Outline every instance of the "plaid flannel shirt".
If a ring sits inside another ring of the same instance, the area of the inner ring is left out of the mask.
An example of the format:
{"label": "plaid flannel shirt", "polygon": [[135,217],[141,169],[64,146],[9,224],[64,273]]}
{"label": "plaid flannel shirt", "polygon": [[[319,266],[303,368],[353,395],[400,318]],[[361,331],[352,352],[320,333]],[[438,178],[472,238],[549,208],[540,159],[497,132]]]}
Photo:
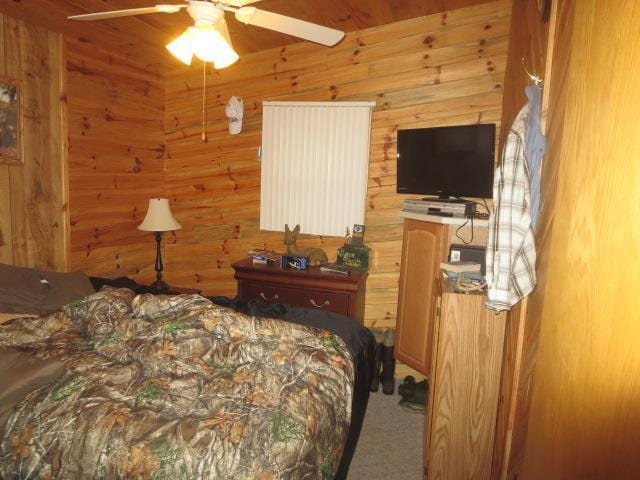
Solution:
{"label": "plaid flannel shirt", "polygon": [[493,195],[494,207],[489,220],[486,256],[486,276],[488,288],[486,307],[497,311],[508,310],[532,291],[536,282],[535,262],[536,256],[533,231],[531,224],[530,207],[531,203],[529,177],[524,148],[525,123],[529,108],[525,105],[518,115],[508,135],[501,162],[495,177]]}

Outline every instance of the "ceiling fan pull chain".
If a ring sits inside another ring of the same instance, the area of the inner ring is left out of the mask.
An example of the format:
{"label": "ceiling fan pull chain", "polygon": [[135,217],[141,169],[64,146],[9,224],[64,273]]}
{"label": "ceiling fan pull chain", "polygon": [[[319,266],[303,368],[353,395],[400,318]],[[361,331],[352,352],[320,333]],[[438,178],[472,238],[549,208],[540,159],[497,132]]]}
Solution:
{"label": "ceiling fan pull chain", "polygon": [[202,109],[202,141],[207,143],[206,124],[206,62],[203,61],[203,86]]}

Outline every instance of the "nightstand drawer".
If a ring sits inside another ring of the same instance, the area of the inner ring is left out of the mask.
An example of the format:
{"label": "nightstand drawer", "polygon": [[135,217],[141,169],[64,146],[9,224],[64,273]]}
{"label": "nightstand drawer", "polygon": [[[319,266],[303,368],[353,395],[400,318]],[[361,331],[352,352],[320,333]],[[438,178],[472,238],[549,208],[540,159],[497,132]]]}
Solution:
{"label": "nightstand drawer", "polygon": [[306,308],[331,311],[337,313],[348,316],[349,312],[349,295],[330,292],[310,290],[250,282],[242,282],[240,296],[245,299],[257,299],[277,303],[285,303]]}

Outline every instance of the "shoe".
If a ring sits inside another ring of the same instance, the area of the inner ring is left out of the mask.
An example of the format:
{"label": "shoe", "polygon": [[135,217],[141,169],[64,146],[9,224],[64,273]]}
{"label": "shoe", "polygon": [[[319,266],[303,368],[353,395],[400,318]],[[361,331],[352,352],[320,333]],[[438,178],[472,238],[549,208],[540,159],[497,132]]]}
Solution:
{"label": "shoe", "polygon": [[412,413],[417,413],[425,415],[426,411],[426,405],[415,403],[402,399],[399,403],[400,406],[404,411]]}
{"label": "shoe", "polygon": [[398,386],[398,394],[402,396],[404,400],[405,399],[413,398],[415,392],[416,384],[414,376],[408,376],[404,379],[403,383]]}
{"label": "shoe", "polygon": [[425,380],[409,385],[400,385],[398,390],[400,395],[402,395],[402,400],[406,402],[417,404],[426,405],[427,398],[428,394],[429,385],[426,379]]}
{"label": "shoe", "polygon": [[395,372],[394,341],[395,332],[391,329],[386,329],[383,339],[382,356],[382,371],[380,378],[382,385],[383,394],[390,395],[394,394],[395,388],[395,380],[394,376]]}
{"label": "shoe", "polygon": [[423,405],[427,405],[426,404],[428,393],[429,385],[426,379],[422,381],[417,383],[416,383],[412,397],[406,399],[410,401],[410,402]]}

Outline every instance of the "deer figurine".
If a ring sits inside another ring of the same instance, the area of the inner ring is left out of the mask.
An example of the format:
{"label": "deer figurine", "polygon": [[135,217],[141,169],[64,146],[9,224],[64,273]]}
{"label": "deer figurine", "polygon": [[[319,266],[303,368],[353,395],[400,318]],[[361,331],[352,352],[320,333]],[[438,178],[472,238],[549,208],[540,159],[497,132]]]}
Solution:
{"label": "deer figurine", "polygon": [[284,242],[287,246],[287,252],[292,255],[309,256],[309,265],[314,266],[318,266],[325,265],[328,261],[327,255],[321,248],[309,247],[299,247],[296,245],[297,237],[300,231],[300,226],[296,225],[293,230],[290,230],[288,224],[285,224],[285,231]]}

